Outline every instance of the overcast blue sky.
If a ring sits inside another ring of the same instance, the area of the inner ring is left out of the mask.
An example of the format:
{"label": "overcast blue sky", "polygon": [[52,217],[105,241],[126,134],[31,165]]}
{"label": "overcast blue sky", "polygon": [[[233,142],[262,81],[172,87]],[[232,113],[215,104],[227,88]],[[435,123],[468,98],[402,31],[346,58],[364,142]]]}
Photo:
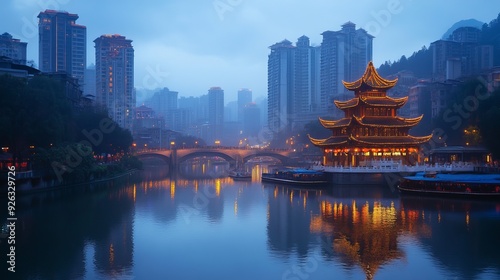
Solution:
{"label": "overcast blue sky", "polygon": [[7,32],[28,43],[28,59],[33,59],[38,65],[38,43],[37,16],[40,11],[47,9],[65,10],[80,15],[77,23],[87,26],[88,63],[95,63],[94,39],[103,34],[121,34],[132,40],[135,51],[135,88],[168,87],[183,96],[205,94],[210,86],[221,86],[225,91],[226,101],[235,100],[237,90],[244,87],[252,89],[257,97],[267,95],[267,57],[269,53],[269,46],[286,38],[293,42],[302,35],[308,36],[313,44],[319,45],[322,39],[320,33],[327,30],[338,30],[343,23],[351,21],[375,36],[373,57],[375,65],[407,55],[436,40],[454,23],[460,20],[474,18],[488,23],[500,13],[500,1],[496,0],[312,0],[162,0],[124,1],[88,0],[84,1],[68,0],[4,0],[0,9],[0,33]]}

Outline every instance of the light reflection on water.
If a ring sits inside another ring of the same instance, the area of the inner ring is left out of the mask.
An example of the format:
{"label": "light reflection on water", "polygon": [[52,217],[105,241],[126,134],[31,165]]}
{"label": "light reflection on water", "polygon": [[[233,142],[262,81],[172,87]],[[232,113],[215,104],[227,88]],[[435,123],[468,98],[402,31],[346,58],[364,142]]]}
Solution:
{"label": "light reflection on water", "polygon": [[[494,279],[500,277],[500,206],[499,202],[406,197],[400,197],[385,186],[334,186],[324,189],[304,189],[260,183],[260,173],[268,167],[259,165],[251,166],[252,181],[237,181],[218,175],[227,172],[227,165],[207,163],[204,167],[187,167],[170,176],[166,167],[147,168],[143,173],[104,184],[96,184],[90,187],[18,197],[17,259],[18,279],[331,279]],[[201,170],[218,176],[213,178],[199,174]],[[6,252],[6,242],[0,243],[1,252]]]}

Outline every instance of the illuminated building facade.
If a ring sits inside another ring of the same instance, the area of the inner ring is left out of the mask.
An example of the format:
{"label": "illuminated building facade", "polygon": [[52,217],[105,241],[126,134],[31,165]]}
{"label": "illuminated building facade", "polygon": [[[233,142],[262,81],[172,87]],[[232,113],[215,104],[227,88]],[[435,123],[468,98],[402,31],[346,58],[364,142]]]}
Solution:
{"label": "illuminated building facade", "polygon": [[135,106],[134,75],[134,50],[131,44],[132,40],[127,39],[123,36],[117,35],[103,35],[94,40],[96,51],[96,99],[97,103],[107,109],[109,116],[123,128],[131,130],[133,117],[132,111]]}
{"label": "illuminated building facade", "polygon": [[285,131],[290,131],[296,129],[300,129],[306,124],[314,119],[319,108],[319,63],[321,48],[310,45],[309,37],[301,36],[297,41],[295,47],[290,41],[285,40],[270,46],[271,52],[268,58],[268,126],[272,132]]}
{"label": "illuminated building facade", "polygon": [[72,14],[64,11],[47,10],[40,12],[38,16],[39,20],[39,67],[42,72],[64,72],[78,79],[80,86],[84,84],[84,78],[86,66],[86,27],[82,25],[76,24],[76,20],[79,18],[77,14]]}
{"label": "illuminated building facade", "polygon": [[335,117],[339,117],[342,112],[333,109],[332,100],[345,100],[345,90],[340,83],[344,80],[354,80],[362,74],[367,63],[372,60],[373,44],[373,36],[367,33],[367,31],[361,28],[357,29],[355,24],[351,22],[344,23],[340,31],[326,31],[322,33],[323,39],[321,44],[320,65],[320,105],[321,113],[334,114]]}
{"label": "illuminated building facade", "polygon": [[317,139],[309,137],[311,142],[324,150],[323,164],[333,166],[368,166],[372,161],[387,160],[401,160],[404,165],[412,162],[410,156],[418,153],[420,145],[430,140],[432,135],[420,137],[411,136],[408,131],[420,122],[424,115],[414,118],[405,118],[397,116],[397,110],[407,103],[409,97],[395,98],[388,97],[386,92],[397,84],[397,78],[393,80],[387,80],[379,76],[372,62],[369,62],[364,74],[361,78],[353,82],[342,82],[348,91],[354,91],[355,97],[347,101],[334,101],[335,106],[344,112],[345,117],[337,120],[327,120],[320,118],[319,120],[323,127],[332,131],[332,136],[326,139]]}

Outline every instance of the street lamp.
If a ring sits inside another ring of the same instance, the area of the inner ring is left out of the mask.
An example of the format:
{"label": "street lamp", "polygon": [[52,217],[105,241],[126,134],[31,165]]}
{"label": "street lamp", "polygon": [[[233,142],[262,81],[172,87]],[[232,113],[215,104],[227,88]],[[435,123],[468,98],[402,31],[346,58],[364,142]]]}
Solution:
{"label": "street lamp", "polygon": [[171,149],[174,149],[175,147],[175,141],[171,141],[170,143]]}
{"label": "street lamp", "polygon": [[220,145],[220,140],[215,140],[215,142],[214,142],[217,147]]}

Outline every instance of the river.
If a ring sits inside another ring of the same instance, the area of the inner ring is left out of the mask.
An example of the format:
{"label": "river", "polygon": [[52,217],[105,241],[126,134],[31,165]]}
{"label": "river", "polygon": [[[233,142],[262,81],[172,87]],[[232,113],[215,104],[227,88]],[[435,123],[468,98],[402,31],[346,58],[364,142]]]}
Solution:
{"label": "river", "polygon": [[[321,189],[303,189],[260,182],[260,174],[267,166],[251,165],[252,181],[237,181],[223,176],[227,166],[219,163],[194,163],[181,167],[178,173],[169,175],[166,166],[146,166],[144,171],[122,177],[112,181],[16,197],[15,260],[15,273],[7,271],[7,255],[10,249],[6,239],[0,239],[1,279],[246,279],[250,280],[263,279],[289,280],[322,279],[500,279],[500,202],[490,201],[403,197],[388,186],[331,186]],[[0,218],[7,219],[7,200],[2,196]]]}

